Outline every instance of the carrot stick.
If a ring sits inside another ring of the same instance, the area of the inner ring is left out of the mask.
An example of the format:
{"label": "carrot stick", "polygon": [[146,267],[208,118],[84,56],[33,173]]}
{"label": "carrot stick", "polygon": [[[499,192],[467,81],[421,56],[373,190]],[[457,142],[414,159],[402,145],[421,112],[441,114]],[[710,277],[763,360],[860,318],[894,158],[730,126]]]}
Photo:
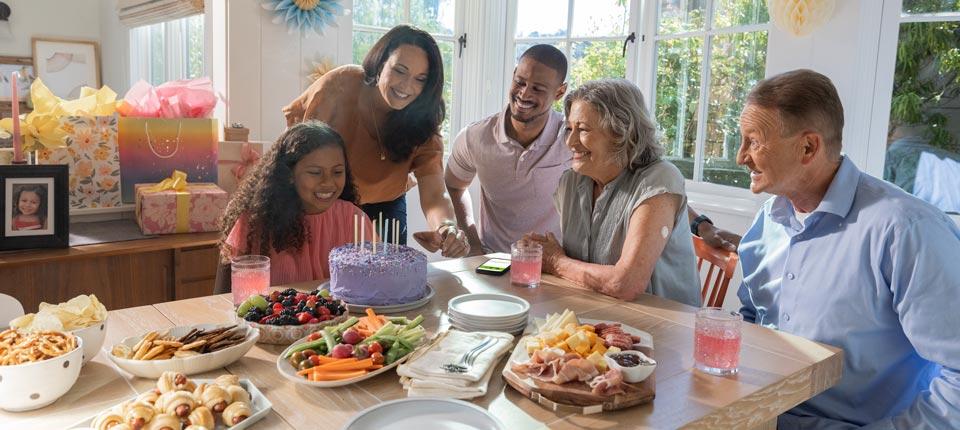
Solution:
{"label": "carrot stick", "polygon": [[314,367],[314,369],[325,371],[335,371],[358,370],[366,369],[373,365],[372,359],[368,358],[361,360],[356,360],[352,362],[343,362],[343,361],[334,363],[324,364]]}
{"label": "carrot stick", "polygon": [[322,372],[314,372],[310,374],[310,381],[329,381],[347,379],[358,377],[368,373],[364,370],[357,370],[355,371]]}

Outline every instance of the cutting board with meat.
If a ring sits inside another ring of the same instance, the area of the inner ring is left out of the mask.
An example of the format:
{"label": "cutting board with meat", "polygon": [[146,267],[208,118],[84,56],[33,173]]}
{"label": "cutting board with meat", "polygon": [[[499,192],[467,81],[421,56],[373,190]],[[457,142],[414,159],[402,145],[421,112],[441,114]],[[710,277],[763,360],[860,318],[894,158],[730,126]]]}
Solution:
{"label": "cutting board with meat", "polygon": [[[566,409],[585,414],[621,409],[649,402],[655,398],[654,353],[652,336],[644,331],[612,321],[586,320],[578,321],[571,311],[559,322],[548,320],[537,334],[521,338],[503,371],[505,381],[525,396],[552,410]],[[631,383],[625,379],[640,381]]]}

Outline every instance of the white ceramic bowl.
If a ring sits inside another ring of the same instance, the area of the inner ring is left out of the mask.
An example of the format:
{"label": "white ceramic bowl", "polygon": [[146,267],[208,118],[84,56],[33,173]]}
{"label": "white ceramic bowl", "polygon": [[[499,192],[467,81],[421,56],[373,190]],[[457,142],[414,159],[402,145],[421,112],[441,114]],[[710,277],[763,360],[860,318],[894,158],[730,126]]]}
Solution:
{"label": "white ceramic bowl", "polygon": [[85,364],[94,358],[100,351],[105,340],[107,325],[107,318],[102,321],[83,328],[73,330],[70,332],[83,340],[83,354],[82,363]]}
{"label": "white ceramic bowl", "polygon": [[[176,357],[164,360],[137,360],[117,357],[108,352],[109,358],[120,368],[136,376],[146,378],[158,378],[164,371],[174,371],[189,375],[197,374],[224,367],[236,361],[242,357],[252,348],[259,338],[259,332],[242,326],[237,326],[246,330],[246,338],[240,343],[214,352],[183,358]],[[223,326],[225,324],[199,324],[201,325],[182,326],[171,328],[168,333],[175,337],[184,336],[194,328],[203,329],[211,329]],[[137,344],[144,335],[125,338],[121,343],[131,348]]]}
{"label": "white ceramic bowl", "polygon": [[[605,355],[606,362],[610,368],[620,369],[625,382],[630,383],[635,383],[640,382],[648,378],[653,372],[657,365],[655,360],[636,350],[626,350],[613,354]],[[622,366],[611,356],[616,354],[623,354],[636,355],[640,357],[640,364],[636,366],[629,366],[631,367]],[[648,364],[652,362],[654,364]]]}
{"label": "white ceramic bowl", "polygon": [[82,366],[82,357],[84,349],[84,339],[77,337],[78,347],[72,351],[58,357],[38,362],[6,366],[0,366],[0,409],[15,412],[31,410],[41,408],[54,402],[71,389],[77,380]]}

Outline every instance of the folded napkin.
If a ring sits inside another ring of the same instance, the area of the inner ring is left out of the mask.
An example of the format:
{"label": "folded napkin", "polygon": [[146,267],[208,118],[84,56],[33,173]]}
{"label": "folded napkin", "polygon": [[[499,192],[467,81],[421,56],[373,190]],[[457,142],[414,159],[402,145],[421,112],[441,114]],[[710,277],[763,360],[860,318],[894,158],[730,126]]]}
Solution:
{"label": "folded napkin", "polygon": [[[502,332],[464,332],[456,330],[450,330],[441,335],[429,346],[396,369],[409,396],[435,396],[464,399],[482,396],[486,394],[488,384],[496,364],[505,353],[509,351],[514,339],[513,335]],[[495,344],[484,351],[477,357],[473,366],[466,373],[448,373],[441,366],[448,363],[458,363],[464,354],[481,343],[486,336],[495,338]]]}

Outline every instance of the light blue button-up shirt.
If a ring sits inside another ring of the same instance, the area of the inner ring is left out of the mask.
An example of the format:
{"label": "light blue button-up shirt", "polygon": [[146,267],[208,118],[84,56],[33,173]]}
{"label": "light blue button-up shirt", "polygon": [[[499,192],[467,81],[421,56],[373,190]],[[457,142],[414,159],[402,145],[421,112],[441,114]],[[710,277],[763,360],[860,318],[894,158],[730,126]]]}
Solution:
{"label": "light blue button-up shirt", "polygon": [[881,180],[862,173],[845,157],[823,200],[803,224],[797,221],[790,200],[779,196],[767,201],[740,243],[739,251],[744,277],[738,295],[743,304],[741,311],[747,320],[844,349],[843,374],[839,384],[779,417],[779,428],[847,428],[866,424],[876,428],[960,428],[960,229],[938,209]]}

